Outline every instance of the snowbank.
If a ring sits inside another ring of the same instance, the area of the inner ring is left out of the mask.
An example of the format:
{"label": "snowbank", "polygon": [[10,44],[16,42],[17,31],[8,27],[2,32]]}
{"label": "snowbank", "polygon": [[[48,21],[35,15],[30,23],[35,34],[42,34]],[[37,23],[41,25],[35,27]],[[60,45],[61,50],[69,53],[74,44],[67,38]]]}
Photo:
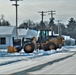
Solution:
{"label": "snowbank", "polygon": [[75,39],[74,39],[69,36],[62,35],[62,36],[64,39],[64,45],[68,45],[73,46],[75,45]]}
{"label": "snowbank", "polygon": [[8,64],[15,62],[22,61],[23,60],[27,60],[27,61],[31,59],[33,59],[39,57],[53,54],[61,52],[65,52],[76,51],[76,46],[64,46],[60,49],[47,51],[41,50],[37,50],[36,52],[36,50],[32,53],[28,54],[23,51],[23,50],[19,53],[11,53],[13,54],[7,53],[7,49],[0,49],[0,66]]}

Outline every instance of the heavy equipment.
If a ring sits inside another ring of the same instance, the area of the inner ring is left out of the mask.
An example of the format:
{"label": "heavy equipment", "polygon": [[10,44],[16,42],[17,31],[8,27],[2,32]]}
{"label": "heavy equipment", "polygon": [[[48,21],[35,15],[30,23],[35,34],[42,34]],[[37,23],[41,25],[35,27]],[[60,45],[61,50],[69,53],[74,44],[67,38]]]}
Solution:
{"label": "heavy equipment", "polygon": [[21,39],[17,39],[13,38],[13,46],[9,46],[8,49],[8,53],[20,52],[23,48],[24,50],[24,52],[28,53],[32,53],[34,50],[39,49],[39,50],[42,49],[46,51],[49,50],[53,49],[56,50],[57,48],[61,48],[64,44],[64,40],[61,36],[55,35],[51,35],[50,33],[52,32],[49,30],[42,30],[38,31],[39,33],[37,35],[39,34],[38,38],[34,37],[30,38],[26,38],[24,37]]}
{"label": "heavy equipment", "polygon": [[55,49],[56,51],[57,48],[61,48],[63,45],[63,38],[61,36],[55,35],[50,35],[50,32],[52,31],[48,30],[41,30],[40,34],[40,38],[39,36],[38,41],[40,45],[40,49],[44,49],[45,51],[48,50]]}
{"label": "heavy equipment", "polygon": [[[8,49],[8,51],[9,53],[20,52],[23,48],[25,52],[28,53],[32,53],[34,50],[39,49],[39,50],[42,49],[46,51],[49,50],[53,49],[56,50],[57,48],[61,48],[64,44],[64,39],[60,36],[62,35],[55,36],[57,35],[53,35],[53,27],[54,23],[53,12],[55,11],[51,11],[51,16],[49,24],[49,28],[51,29],[46,29],[48,28],[42,26],[45,26],[43,21],[43,17],[42,15],[42,20],[40,24],[41,26],[40,30],[37,32],[40,32],[36,35],[39,36],[37,38],[35,37],[34,36],[30,38],[31,37],[26,38],[26,37],[21,38],[23,39],[20,39],[16,38],[18,39],[13,38],[13,46],[9,46]],[[51,31],[51,36],[50,34]]]}

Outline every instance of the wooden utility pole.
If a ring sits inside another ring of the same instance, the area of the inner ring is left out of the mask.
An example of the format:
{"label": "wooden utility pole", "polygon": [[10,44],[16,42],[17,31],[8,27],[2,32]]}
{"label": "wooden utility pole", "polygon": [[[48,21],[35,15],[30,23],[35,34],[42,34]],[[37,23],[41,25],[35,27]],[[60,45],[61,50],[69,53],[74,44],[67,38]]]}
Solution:
{"label": "wooden utility pole", "polygon": [[4,16],[5,17],[2,13],[1,18],[1,20],[4,20]]}
{"label": "wooden utility pole", "polygon": [[4,21],[5,14],[4,16],[2,13],[1,17],[0,22]]}
{"label": "wooden utility pole", "polygon": [[52,10],[47,12],[51,12],[47,14],[51,15],[51,18],[53,18],[53,16],[55,13],[53,12],[57,12]]}
{"label": "wooden utility pole", "polygon": [[60,25],[60,21],[63,21],[61,20],[57,20],[58,24],[58,33],[60,37],[61,35],[61,30]]}
{"label": "wooden utility pole", "polygon": [[23,1],[21,0],[9,0],[11,1],[15,1],[15,4],[13,4],[16,8],[16,37],[18,40],[18,33],[17,29],[18,23],[18,5],[19,7],[18,1]]}
{"label": "wooden utility pole", "polygon": [[53,22],[54,18],[53,16],[55,13],[53,12],[56,12],[52,10],[47,12],[51,12],[47,14],[51,15],[50,22],[51,23],[49,23],[51,27],[50,26],[51,32],[52,37],[53,35],[53,28],[54,20]]}
{"label": "wooden utility pole", "polygon": [[42,12],[37,12],[40,13],[41,13],[41,17],[42,17],[41,23],[43,24],[43,16],[45,16],[45,14],[43,14],[48,12],[40,11]]}

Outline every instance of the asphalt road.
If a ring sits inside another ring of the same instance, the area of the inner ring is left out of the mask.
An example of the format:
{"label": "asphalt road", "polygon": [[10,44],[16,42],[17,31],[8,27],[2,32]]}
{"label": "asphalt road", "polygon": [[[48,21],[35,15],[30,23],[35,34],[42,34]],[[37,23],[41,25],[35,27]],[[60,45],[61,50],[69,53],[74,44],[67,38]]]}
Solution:
{"label": "asphalt road", "polygon": [[[56,55],[51,56],[53,57],[49,56],[50,57],[50,61],[49,62],[47,58],[45,63],[44,61],[42,63],[43,64],[39,64],[30,68],[20,72],[15,73],[12,75],[22,75],[29,74],[27,75],[40,74],[76,74],[76,52],[72,52],[74,53],[59,53],[61,54],[54,56]],[[41,60],[44,60],[46,59],[38,58],[33,60],[34,61],[40,60],[39,61]],[[41,62],[40,62],[40,63],[41,63]]]}

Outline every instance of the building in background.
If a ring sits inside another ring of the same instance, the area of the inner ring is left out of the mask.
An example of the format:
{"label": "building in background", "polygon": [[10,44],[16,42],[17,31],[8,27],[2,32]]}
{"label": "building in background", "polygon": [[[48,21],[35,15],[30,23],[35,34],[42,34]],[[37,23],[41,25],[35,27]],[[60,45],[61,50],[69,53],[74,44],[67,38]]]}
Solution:
{"label": "building in background", "polygon": [[[0,49],[4,49],[8,47],[8,46],[12,46],[13,44],[13,42],[12,37],[16,37],[16,27],[14,26],[0,26]],[[19,36],[17,37],[21,38],[25,36],[27,32],[28,29],[18,29]]]}

